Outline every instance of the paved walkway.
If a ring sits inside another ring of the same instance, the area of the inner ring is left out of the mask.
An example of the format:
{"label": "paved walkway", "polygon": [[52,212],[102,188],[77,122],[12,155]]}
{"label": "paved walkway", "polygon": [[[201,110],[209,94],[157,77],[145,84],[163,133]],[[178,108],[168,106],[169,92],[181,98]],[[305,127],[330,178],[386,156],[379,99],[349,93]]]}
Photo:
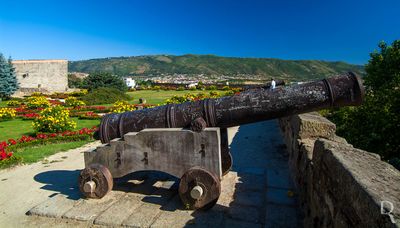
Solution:
{"label": "paved walkway", "polygon": [[[298,227],[300,222],[296,198],[292,196],[292,185],[290,180],[286,156],[283,144],[276,121],[268,121],[229,129],[231,144],[231,150],[234,162],[233,170],[222,179],[222,193],[216,206],[206,212],[184,210],[177,194],[177,179],[168,175],[157,173],[140,172],[130,177],[121,180],[114,186],[114,190],[101,200],[82,200],[77,189],[77,178],[79,174],[79,170],[83,168],[83,156],[81,152],[99,144],[93,143],[83,148],[57,154],[49,158],[49,164],[38,163],[0,172],[0,226],[14,227],[27,226],[57,227],[76,226],[89,227],[106,226],[153,227],[184,227],[188,226],[201,227]],[[31,216],[26,216],[27,211]]]}

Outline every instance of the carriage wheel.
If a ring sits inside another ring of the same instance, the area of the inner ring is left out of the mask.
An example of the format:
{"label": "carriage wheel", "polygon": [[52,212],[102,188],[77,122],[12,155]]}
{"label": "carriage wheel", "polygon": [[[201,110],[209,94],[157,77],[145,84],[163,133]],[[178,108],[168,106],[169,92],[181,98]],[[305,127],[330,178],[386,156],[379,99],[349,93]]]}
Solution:
{"label": "carriage wheel", "polygon": [[180,181],[179,190],[179,194],[182,201],[186,209],[200,209],[205,210],[209,209],[215,205],[221,193],[221,188],[220,181],[218,177],[212,173],[202,168],[198,167],[193,167],[186,171],[182,177]]}
{"label": "carriage wheel", "polygon": [[111,174],[109,170],[105,166],[98,164],[93,164],[88,167],[82,170],[80,174],[78,179],[79,189],[83,195],[87,198],[94,198],[99,199],[105,196],[108,192],[112,190],[113,186],[113,179]]}
{"label": "carriage wheel", "polygon": [[222,152],[221,155],[222,170],[222,174],[223,176],[227,174],[232,168],[233,160],[231,153],[230,153],[228,149],[228,152]]}

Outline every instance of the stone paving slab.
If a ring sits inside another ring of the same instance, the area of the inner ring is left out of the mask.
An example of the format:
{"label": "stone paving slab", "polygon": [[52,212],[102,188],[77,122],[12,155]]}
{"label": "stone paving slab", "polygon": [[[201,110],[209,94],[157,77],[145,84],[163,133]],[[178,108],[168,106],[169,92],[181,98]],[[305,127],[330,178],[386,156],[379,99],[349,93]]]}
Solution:
{"label": "stone paving slab", "polygon": [[126,220],[130,214],[132,214],[138,207],[142,205],[142,197],[137,196],[137,194],[126,194],[126,195],[122,197],[115,203],[109,208],[101,214],[94,220],[94,224],[102,225],[117,224],[122,224],[124,220]]}
{"label": "stone paving slab", "polygon": [[274,170],[269,170],[267,173],[267,183],[268,187],[272,187],[285,188],[289,189],[294,188],[293,185],[293,183],[291,179],[289,169],[272,169]]}
{"label": "stone paving slab", "polygon": [[287,189],[275,188],[269,187],[266,193],[267,203],[280,204],[293,206],[297,205],[296,199],[294,196],[290,196],[290,192],[292,192],[292,190]]}
{"label": "stone paving slab", "polygon": [[261,228],[262,226],[261,224],[257,223],[253,223],[240,220],[228,219],[227,219],[223,227],[228,228]]}
{"label": "stone paving slab", "polygon": [[67,199],[67,197],[63,195],[59,194],[58,194],[53,197],[50,198],[44,202],[36,206],[26,213],[29,215],[43,216],[46,217],[59,218],[75,206],[82,202],[82,200],[73,200]]}
{"label": "stone paving slab", "polygon": [[297,208],[284,205],[282,205],[268,204],[266,209],[265,224],[265,228],[270,228],[281,227],[286,228],[295,227],[299,227],[300,225],[298,221],[300,220],[296,219],[286,219],[289,218],[298,218],[298,210]]}
{"label": "stone paving slab", "polygon": [[234,205],[229,208],[229,213],[228,213],[231,218],[239,220],[243,220],[248,222],[259,223],[261,222],[260,211],[263,211],[259,209],[261,208],[245,206]]}
{"label": "stone paving slab", "polygon": [[97,200],[84,200],[80,203],[65,213],[62,217],[63,218],[84,221],[92,220],[94,219],[107,209],[113,204],[119,200],[125,193],[114,191],[111,192],[101,199]]}

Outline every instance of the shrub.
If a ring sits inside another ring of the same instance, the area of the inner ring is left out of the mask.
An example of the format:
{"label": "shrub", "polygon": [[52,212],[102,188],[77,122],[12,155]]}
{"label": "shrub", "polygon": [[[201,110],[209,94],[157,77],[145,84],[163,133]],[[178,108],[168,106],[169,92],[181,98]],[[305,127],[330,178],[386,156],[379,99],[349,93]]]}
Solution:
{"label": "shrub", "polygon": [[158,91],[162,90],[161,89],[161,86],[155,86],[151,89]]}
{"label": "shrub", "polygon": [[182,86],[180,86],[175,90],[179,91],[183,91],[185,88]]}
{"label": "shrub", "polygon": [[215,90],[218,88],[214,85],[211,85],[206,89],[211,90]]}
{"label": "shrub", "polygon": [[127,90],[127,87],[125,83],[121,77],[107,73],[93,73],[88,76],[83,80],[82,84],[83,88],[87,89],[90,91],[95,89],[104,87],[109,88],[114,88],[118,90],[125,91]]}
{"label": "shrub", "polygon": [[85,102],[82,101],[77,99],[76,97],[68,97],[65,101],[65,106],[72,107],[85,106]]}
{"label": "shrub", "polygon": [[216,98],[220,96],[218,92],[214,91],[211,91],[209,94],[211,98]]}
{"label": "shrub", "polygon": [[7,106],[12,107],[17,107],[21,105],[23,103],[17,100],[9,100],[11,101],[7,101]]}
{"label": "shrub", "polygon": [[241,90],[241,88],[231,88],[231,90],[235,93],[239,93]]}
{"label": "shrub", "polygon": [[10,108],[0,108],[0,121],[5,120],[11,119],[15,117],[16,115],[16,111],[14,109]]}
{"label": "shrub", "polygon": [[224,96],[232,96],[236,93],[234,91],[230,90],[225,92]]}
{"label": "shrub", "polygon": [[50,102],[43,96],[32,96],[28,98],[27,99],[27,107],[31,109],[40,108],[45,108],[50,106]]}
{"label": "shrub", "polygon": [[226,90],[230,90],[230,87],[228,86],[225,86],[221,89],[228,91]]}
{"label": "shrub", "polygon": [[33,96],[45,96],[43,93],[39,92],[34,92],[30,95]]}
{"label": "shrub", "polygon": [[86,89],[82,89],[78,91],[76,91],[69,93],[69,96],[78,97],[84,96],[84,95],[88,94],[88,90]]}
{"label": "shrub", "polygon": [[121,101],[125,100],[126,101],[130,100],[130,96],[119,90],[112,88],[99,88],[90,92],[86,95],[81,98],[87,105],[91,105],[106,104],[113,103],[117,101]]}
{"label": "shrub", "polygon": [[69,94],[56,92],[49,95],[49,97],[53,99],[64,99],[68,98],[68,95]]}
{"label": "shrub", "polygon": [[51,133],[60,132],[73,129],[76,127],[76,123],[69,118],[69,110],[66,110],[64,107],[60,106],[52,106],[54,107],[50,107],[46,108],[40,112],[40,116],[33,121],[33,126],[36,132],[47,132]]}
{"label": "shrub", "polygon": [[82,87],[83,79],[80,78],[74,74],[68,74],[68,87],[71,88],[80,88]]}
{"label": "shrub", "polygon": [[[210,92],[210,95],[208,95],[204,93],[200,93],[196,94],[192,93],[185,94],[184,96],[179,96],[175,95],[172,97],[166,100],[165,101],[166,104],[173,104],[171,103],[177,104],[189,101],[193,101],[202,100],[208,98],[213,98],[221,96],[216,92]],[[211,93],[213,94],[211,97]]]}
{"label": "shrub", "polygon": [[136,109],[135,106],[130,104],[125,101],[118,101],[114,103],[112,108],[111,111],[111,112],[116,113],[120,113],[128,111],[132,111]]}

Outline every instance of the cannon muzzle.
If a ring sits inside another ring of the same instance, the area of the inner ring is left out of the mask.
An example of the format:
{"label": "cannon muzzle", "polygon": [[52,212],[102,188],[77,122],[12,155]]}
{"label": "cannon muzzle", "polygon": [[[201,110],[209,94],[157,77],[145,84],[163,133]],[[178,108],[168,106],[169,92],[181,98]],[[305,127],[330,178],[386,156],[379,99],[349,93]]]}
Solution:
{"label": "cannon muzzle", "polygon": [[192,102],[187,102],[180,104],[170,104],[153,108],[139,110],[116,114],[111,114],[105,115],[102,119],[99,132],[102,143],[106,143],[115,138],[120,138],[129,132],[137,132],[146,128],[179,128],[190,127],[194,122],[202,124],[208,127],[216,127],[225,128],[302,113],[333,107],[337,107],[357,105],[361,104],[365,93],[361,80],[358,76],[351,72],[345,74],[317,81],[300,84],[291,86],[279,87],[273,90],[265,89],[256,89],[248,91],[232,96],[223,97],[214,99],[208,99]]}

